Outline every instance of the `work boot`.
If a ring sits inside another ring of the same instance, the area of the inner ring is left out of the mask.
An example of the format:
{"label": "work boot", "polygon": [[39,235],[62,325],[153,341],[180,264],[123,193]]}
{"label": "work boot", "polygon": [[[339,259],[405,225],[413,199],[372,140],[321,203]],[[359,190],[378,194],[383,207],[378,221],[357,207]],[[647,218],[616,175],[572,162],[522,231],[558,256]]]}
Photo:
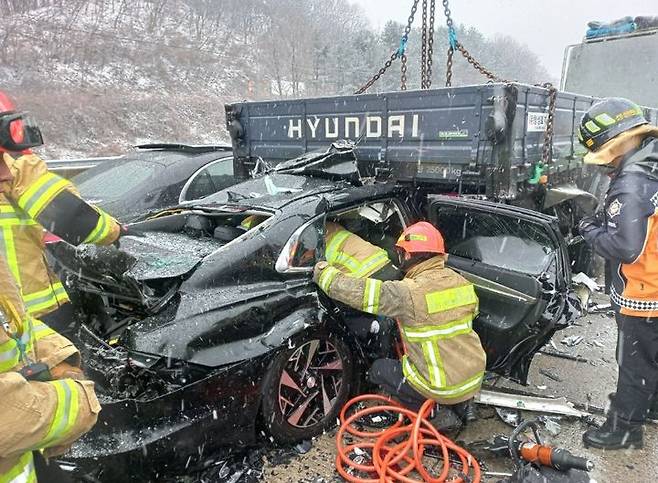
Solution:
{"label": "work boot", "polygon": [[463,424],[462,420],[450,406],[441,405],[434,408],[434,415],[428,420],[435,428],[441,432],[456,430],[461,428]]}
{"label": "work boot", "polygon": [[452,409],[461,420],[465,423],[476,421],[478,418],[475,404],[472,398],[471,399],[450,407],[453,408]]}
{"label": "work boot", "polygon": [[590,429],[583,434],[583,441],[586,448],[592,447],[601,449],[612,450],[628,448],[633,447],[640,450],[643,446],[643,424],[632,423],[618,417],[616,414],[610,413],[604,424],[599,428]]}
{"label": "work boot", "polygon": [[[646,417],[647,421],[658,423],[658,395],[653,400]],[[616,393],[614,392],[607,394],[610,401],[610,405],[609,409],[612,410],[612,404],[613,406]]]}

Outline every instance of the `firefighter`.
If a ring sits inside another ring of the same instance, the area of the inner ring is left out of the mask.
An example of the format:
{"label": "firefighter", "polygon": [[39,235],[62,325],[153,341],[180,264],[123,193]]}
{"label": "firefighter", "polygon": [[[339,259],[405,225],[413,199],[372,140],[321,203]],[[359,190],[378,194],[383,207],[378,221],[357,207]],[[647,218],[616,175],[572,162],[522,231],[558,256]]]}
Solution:
{"label": "firefighter", "polygon": [[0,256],[0,391],[2,395],[2,411],[0,415],[0,482],[36,482],[38,477],[43,481],[69,481],[67,476],[53,464],[47,466],[41,454],[48,457],[64,454],[71,444],[95,424],[100,407],[94,391],[93,382],[86,380],[80,368],[80,355],[72,343],[26,312],[18,288],[15,283],[9,266],[4,257]]}
{"label": "firefighter", "polygon": [[378,314],[397,319],[406,352],[401,361],[390,359],[377,359],[369,372],[371,382],[380,385],[386,392],[395,396],[405,405],[418,409],[426,397],[441,404],[450,406],[469,401],[479,391],[484,375],[486,357],[478,336],[472,329],[472,322],[478,311],[478,300],[472,284],[455,272],[444,266],[447,258],[442,237],[438,230],[427,222],[419,222],[405,229],[395,245],[400,259],[400,268],[406,274],[402,281],[383,281],[372,278],[357,278],[347,275],[325,262],[319,262],[315,267],[314,280],[329,297],[359,310],[372,314]]}
{"label": "firefighter", "polygon": [[581,220],[579,227],[581,234],[597,254],[607,259],[613,266],[610,293],[618,328],[617,359],[619,370],[617,389],[606,421],[601,428],[588,430],[583,437],[585,445],[607,449],[617,449],[643,446],[643,426],[650,411],[655,415],[658,409],[658,144],[658,128],[649,124],[639,106],[623,98],[609,98],[594,104],[581,120],[578,133],[580,141],[589,151],[584,160],[588,164],[597,165],[606,169],[611,179],[605,198],[603,211]]}
{"label": "firefighter", "polygon": [[325,225],[325,258],[327,262],[344,273],[348,273],[355,277],[370,277],[382,280],[393,280],[399,278],[397,270],[391,261],[386,250],[372,244],[336,222],[328,221]]}
{"label": "firefighter", "polygon": [[112,217],[82,200],[72,183],[50,172],[43,160],[31,152],[30,148],[42,144],[41,133],[28,117],[15,111],[13,103],[4,93],[0,92],[0,253],[6,258],[12,273],[21,290],[23,300],[29,314],[40,318],[50,326],[61,332],[65,332],[67,326],[73,319],[68,296],[61,282],[49,268],[44,255],[44,228],[68,242],[76,245],[81,243],[110,244],[116,241],[122,228]]}

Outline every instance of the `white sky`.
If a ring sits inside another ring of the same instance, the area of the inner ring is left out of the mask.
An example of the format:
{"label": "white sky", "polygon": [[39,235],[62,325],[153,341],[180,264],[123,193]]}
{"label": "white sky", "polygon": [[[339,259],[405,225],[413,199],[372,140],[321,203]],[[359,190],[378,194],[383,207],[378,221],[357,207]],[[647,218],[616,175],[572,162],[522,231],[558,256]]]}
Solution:
{"label": "white sky", "polygon": [[[611,20],[625,16],[651,15],[658,16],[658,0],[450,0],[450,6],[455,23],[475,27],[486,35],[491,36],[500,33],[509,35],[526,44],[538,55],[550,74],[557,78],[560,77],[564,47],[579,42],[583,39],[589,20]],[[412,0],[349,0],[361,6],[374,26],[381,27],[390,19],[405,23],[410,11]],[[445,25],[445,20],[441,0],[436,0],[437,10],[436,22]],[[416,15],[415,26],[421,26],[420,8],[423,0],[419,0],[419,11]],[[439,53],[445,49],[439,48]],[[443,47],[447,47],[447,40]]]}

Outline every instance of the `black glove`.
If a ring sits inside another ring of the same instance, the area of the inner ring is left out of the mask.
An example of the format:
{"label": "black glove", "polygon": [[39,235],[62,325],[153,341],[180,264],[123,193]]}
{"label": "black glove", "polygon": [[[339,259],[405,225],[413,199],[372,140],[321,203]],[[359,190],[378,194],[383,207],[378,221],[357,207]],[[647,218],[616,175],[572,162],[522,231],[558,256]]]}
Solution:
{"label": "black glove", "polygon": [[579,233],[583,235],[588,232],[595,228],[599,228],[602,224],[602,223],[599,219],[596,214],[595,215],[584,217],[580,220],[578,227]]}

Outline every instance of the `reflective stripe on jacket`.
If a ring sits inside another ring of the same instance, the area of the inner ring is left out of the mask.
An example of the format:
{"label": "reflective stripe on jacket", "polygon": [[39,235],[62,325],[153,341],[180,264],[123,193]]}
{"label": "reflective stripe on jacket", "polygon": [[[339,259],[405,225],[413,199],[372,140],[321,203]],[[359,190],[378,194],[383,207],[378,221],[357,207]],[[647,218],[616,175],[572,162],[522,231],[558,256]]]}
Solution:
{"label": "reflective stripe on jacket", "polygon": [[582,234],[586,241],[592,245],[596,253],[612,262],[613,268],[611,290],[611,301],[615,309],[626,315],[641,317],[658,317],[658,128],[645,129],[646,139],[637,139],[638,147],[623,160],[620,167],[612,176],[605,200],[605,218],[601,226],[591,226],[584,228]]}
{"label": "reflective stripe on jacket", "polygon": [[402,281],[382,281],[368,278],[360,279],[345,275],[331,265],[315,275],[319,287],[332,298],[362,311],[398,319],[406,351],[402,361],[404,374],[410,384],[421,394],[442,404],[455,404],[472,398],[481,386],[486,364],[486,356],[478,336],[472,329],[472,321],[477,313],[478,301],[472,284],[452,270],[444,267],[444,258],[436,257],[417,265],[408,272]]}
{"label": "reflective stripe on jacket", "polygon": [[5,153],[0,161],[7,165],[13,178],[0,184],[0,254],[6,258],[14,278],[20,287],[24,303],[31,315],[40,316],[51,312],[69,300],[64,287],[48,266],[44,256],[43,227],[59,235],[57,224],[62,232],[73,233],[80,227],[84,232],[74,240],[61,236],[70,242],[79,243],[109,244],[116,240],[120,228],[115,220],[101,210],[93,208],[79,197],[74,187],[69,181],[49,172],[44,161],[34,155],[23,155],[16,159]]}
{"label": "reflective stripe on jacket", "polygon": [[14,282],[5,259],[0,256],[0,317],[6,324],[0,325],[0,393],[2,397],[2,410],[0,416],[0,483],[36,481],[32,458],[32,451],[45,449],[46,457],[63,453],[69,445],[92,427],[100,410],[91,381],[75,381],[71,379],[63,379],[46,382],[27,381],[18,371],[28,362],[43,362],[51,369],[64,361],[73,365],[79,365],[79,354],[71,342],[25,312],[18,289]]}
{"label": "reflective stripe on jacket", "polygon": [[367,277],[378,271],[391,262],[386,251],[376,246],[347,230],[337,223],[326,222],[326,241],[325,260],[344,273],[350,274],[356,277]]}

